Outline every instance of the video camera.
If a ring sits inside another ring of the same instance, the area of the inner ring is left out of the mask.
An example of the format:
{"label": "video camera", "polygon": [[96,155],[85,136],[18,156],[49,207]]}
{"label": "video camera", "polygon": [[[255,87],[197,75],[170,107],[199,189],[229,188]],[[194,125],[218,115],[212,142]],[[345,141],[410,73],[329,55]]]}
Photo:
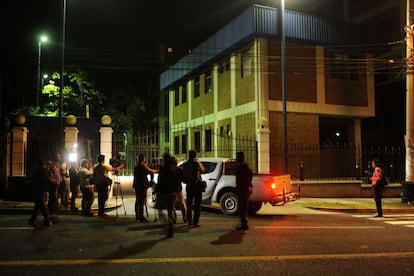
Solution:
{"label": "video camera", "polygon": [[109,161],[110,165],[113,167],[117,167],[123,164],[124,164],[124,160],[118,159],[113,158],[112,160],[112,157]]}
{"label": "video camera", "polygon": [[[115,168],[121,166],[123,163],[124,165],[124,160],[118,159],[113,158],[112,160],[112,157],[109,161],[110,165]],[[115,171],[114,174],[117,175],[118,175],[118,171]]]}

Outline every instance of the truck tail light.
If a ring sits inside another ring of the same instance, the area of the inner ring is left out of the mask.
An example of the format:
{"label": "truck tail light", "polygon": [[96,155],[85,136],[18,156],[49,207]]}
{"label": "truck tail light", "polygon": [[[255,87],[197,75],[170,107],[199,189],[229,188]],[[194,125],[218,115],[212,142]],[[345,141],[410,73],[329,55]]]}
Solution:
{"label": "truck tail light", "polygon": [[270,184],[271,189],[275,190],[277,187],[276,182],[275,184],[274,182]]}

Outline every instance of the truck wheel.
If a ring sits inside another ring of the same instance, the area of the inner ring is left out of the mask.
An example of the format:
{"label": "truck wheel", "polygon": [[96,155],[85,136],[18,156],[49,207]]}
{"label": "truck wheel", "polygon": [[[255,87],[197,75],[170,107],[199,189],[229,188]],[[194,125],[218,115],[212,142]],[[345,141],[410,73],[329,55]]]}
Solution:
{"label": "truck wheel", "polygon": [[151,186],[147,188],[146,201],[146,203],[147,207],[154,208],[156,204],[156,195],[152,193],[154,193],[154,187]]}
{"label": "truck wheel", "polygon": [[232,192],[227,192],[223,194],[223,195],[220,199],[220,208],[223,214],[229,215],[233,215],[237,213],[239,209],[239,205],[237,196]]}
{"label": "truck wheel", "polygon": [[249,202],[249,204],[248,211],[249,215],[253,215],[257,213],[261,208],[262,206],[262,202]]}

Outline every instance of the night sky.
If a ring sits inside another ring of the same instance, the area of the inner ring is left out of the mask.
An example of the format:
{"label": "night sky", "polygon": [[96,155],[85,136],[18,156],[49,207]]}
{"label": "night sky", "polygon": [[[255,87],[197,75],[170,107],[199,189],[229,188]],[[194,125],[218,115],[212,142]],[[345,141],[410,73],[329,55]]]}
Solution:
{"label": "night sky", "polygon": [[[107,95],[116,95],[121,90],[133,93],[158,93],[158,80],[161,69],[159,62],[159,45],[163,43],[167,47],[173,47],[174,53],[169,58],[175,60],[197,45],[252,4],[259,4],[278,7],[281,1],[276,0],[258,1],[244,0],[182,0],[170,1],[112,0],[67,0],[65,59],[65,69],[70,70],[80,68],[89,73],[91,79],[99,90]],[[42,74],[60,70],[60,54],[62,22],[62,0],[2,0],[0,11],[2,41],[1,46],[1,68],[3,79],[2,92],[2,113],[10,112],[18,106],[35,104],[35,97],[37,74],[38,40],[41,34],[49,36],[49,41],[42,46]],[[288,0],[286,4],[286,9],[315,13],[323,1],[317,0]]]}

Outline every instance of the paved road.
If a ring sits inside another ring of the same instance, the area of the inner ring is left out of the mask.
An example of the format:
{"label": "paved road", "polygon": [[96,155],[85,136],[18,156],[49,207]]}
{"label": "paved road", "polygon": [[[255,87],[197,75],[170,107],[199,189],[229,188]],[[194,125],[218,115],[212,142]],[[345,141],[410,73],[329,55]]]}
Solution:
{"label": "paved road", "polygon": [[[237,231],[233,228],[240,222],[236,216],[226,216],[210,210],[202,212],[201,227],[197,228],[189,227],[179,221],[172,239],[166,239],[164,225],[161,221],[146,223],[134,223],[134,197],[124,197],[125,209],[121,208],[109,212],[111,216],[104,219],[96,217],[87,218],[72,214],[61,214],[59,223],[49,228],[33,229],[26,224],[27,214],[0,216],[0,275],[89,275],[97,273],[101,275],[241,275],[380,275],[411,275],[414,271],[414,252],[412,241],[414,216],[410,214],[390,214],[381,219],[373,219],[371,214],[356,214],[316,211],[293,204],[280,207],[265,205],[258,215],[250,218],[250,229],[246,231]],[[150,209],[150,220],[155,213]]]}

